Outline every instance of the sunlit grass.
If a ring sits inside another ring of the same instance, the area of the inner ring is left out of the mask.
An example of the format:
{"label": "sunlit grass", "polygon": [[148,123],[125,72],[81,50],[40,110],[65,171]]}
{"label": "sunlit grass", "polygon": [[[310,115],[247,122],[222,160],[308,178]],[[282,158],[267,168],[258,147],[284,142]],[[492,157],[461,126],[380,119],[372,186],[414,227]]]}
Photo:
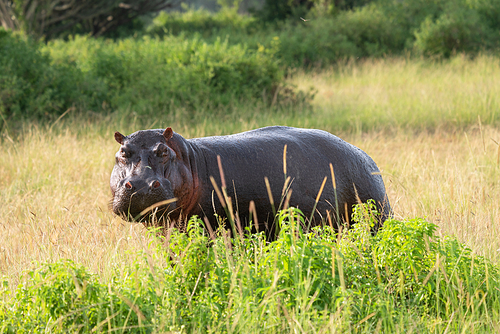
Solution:
{"label": "sunlit grass", "polygon": [[124,224],[110,214],[108,208],[109,192],[106,186],[109,180],[110,156],[113,157],[113,148],[109,141],[99,136],[76,136],[69,127],[58,134],[34,128],[24,134],[20,142],[3,141],[0,160],[0,188],[2,220],[0,271],[5,274],[17,276],[21,271],[33,266],[32,261],[42,262],[55,260],[59,258],[70,258],[91,268],[100,271],[114,262],[113,257],[122,257],[131,241],[135,244],[142,239],[139,226]]}
{"label": "sunlit grass", "polygon": [[464,56],[457,56],[448,61],[410,60],[404,58],[367,60],[356,63],[350,62],[342,63],[332,69],[315,73],[305,73],[300,71],[292,75],[291,82],[301,89],[312,87],[318,91],[314,103],[316,110],[316,120],[311,120],[312,124],[321,124],[332,129],[359,130],[367,130],[380,129],[392,131],[416,131],[427,130],[431,131],[461,129],[477,123],[479,118],[483,124],[500,124],[500,58],[490,56],[479,56],[472,60]]}
{"label": "sunlit grass", "polygon": [[315,117],[308,118],[309,126],[317,126],[333,131],[348,130],[353,142],[369,153],[381,167],[395,213],[401,217],[416,216],[425,217],[437,223],[445,234],[454,234],[482,253],[498,258],[500,246],[495,237],[499,232],[500,212],[498,208],[500,176],[500,133],[498,129],[500,118],[500,58],[482,55],[472,60],[460,54],[450,60],[442,61],[395,59],[366,60],[358,64],[350,63],[342,64],[333,69],[317,73],[296,73],[289,81],[302,89],[312,86],[318,91],[314,100]]}
{"label": "sunlit grass", "polygon": [[500,259],[500,244],[498,240],[500,215],[498,204],[500,197],[500,177],[499,152],[500,130],[493,128],[479,130],[472,128],[464,132],[409,135],[399,134],[393,137],[372,134],[357,138],[353,142],[370,153],[381,168],[392,205],[397,217],[424,217],[440,226],[442,235],[454,235],[480,253],[485,254],[496,260]]}
{"label": "sunlit grass", "polygon": [[[477,253],[500,263],[500,211],[498,204],[500,197],[500,131],[498,127],[500,86],[499,60],[482,56],[473,62],[459,57],[445,64],[400,60],[374,61],[317,74],[296,73],[289,81],[303,88],[312,85],[318,90],[312,112],[271,112],[263,107],[242,106],[225,117],[198,116],[184,122],[182,115],[159,115],[154,119],[135,118],[118,113],[107,117],[95,116],[91,121],[70,114],[55,124],[26,123],[22,128],[4,128],[0,141],[0,271],[14,287],[21,279],[23,271],[36,268],[43,262],[53,262],[59,259],[71,259],[98,274],[105,283],[117,269],[127,268],[137,261],[137,250],[147,250],[154,239],[142,226],[125,222],[113,215],[108,208],[110,193],[108,182],[118,145],[112,137],[116,130],[126,134],[145,127],[162,128],[169,126],[187,138],[233,133],[263,126],[279,124],[328,130],[366,151],[380,167],[396,218],[424,217],[439,227],[438,234],[455,236]],[[325,318],[324,328],[344,328],[347,315],[340,312]],[[392,324],[400,332],[404,332],[415,323],[415,331],[422,324],[409,314],[400,324]],[[467,313],[457,313],[455,321],[463,318],[463,324],[455,332],[475,327]],[[293,317],[304,317],[302,324],[307,323],[307,315],[295,311],[287,328],[301,329]],[[428,330],[434,321],[438,329],[446,328],[446,319],[428,319]],[[375,330],[374,326],[365,328],[367,332]],[[245,321],[258,321],[248,316]]]}
{"label": "sunlit grass", "polygon": [[[19,141],[12,142],[4,137],[0,151],[0,191],[2,204],[0,208],[1,222],[0,244],[2,248],[0,259],[0,271],[15,277],[33,261],[46,261],[64,257],[100,270],[107,266],[113,256],[124,256],[125,250],[141,246],[144,237],[141,226],[126,223],[112,215],[108,208],[110,193],[108,184],[117,146],[113,138],[114,128],[90,130],[77,136],[72,131],[74,124],[66,124],[63,129],[49,131],[34,127],[25,133]],[[498,163],[498,146],[495,142],[500,142],[500,130],[493,128],[471,129],[464,132],[389,135],[376,132],[359,135],[344,133],[341,137],[363,149],[374,158],[381,169],[396,217],[426,217],[440,226],[443,234],[453,234],[480,253],[497,259],[500,242],[497,237],[500,233],[498,200],[500,196],[500,167]],[[179,132],[189,138],[205,133],[203,129],[194,127],[188,132],[180,126]]]}

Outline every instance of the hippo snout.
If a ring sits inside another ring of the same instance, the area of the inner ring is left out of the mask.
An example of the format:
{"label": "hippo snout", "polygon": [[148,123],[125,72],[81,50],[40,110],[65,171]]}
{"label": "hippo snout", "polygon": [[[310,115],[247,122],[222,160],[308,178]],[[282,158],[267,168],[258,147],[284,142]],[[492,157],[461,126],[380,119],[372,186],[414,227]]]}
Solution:
{"label": "hippo snout", "polygon": [[126,191],[131,192],[135,192],[139,194],[143,194],[149,192],[161,191],[163,188],[159,180],[158,179],[148,180],[143,180],[139,179],[133,180],[134,179],[130,180],[125,180],[122,182],[122,186],[125,187]]}
{"label": "hippo snout", "polygon": [[[136,177],[129,177],[120,181],[114,195],[113,204],[113,211],[118,215],[126,217],[130,220],[139,219],[146,215],[154,212],[158,215],[163,215],[175,209],[175,203],[170,203],[167,205],[154,205],[173,198],[174,196],[171,190],[170,183],[167,179],[155,177],[144,179]],[[149,212],[143,212],[149,208]]]}

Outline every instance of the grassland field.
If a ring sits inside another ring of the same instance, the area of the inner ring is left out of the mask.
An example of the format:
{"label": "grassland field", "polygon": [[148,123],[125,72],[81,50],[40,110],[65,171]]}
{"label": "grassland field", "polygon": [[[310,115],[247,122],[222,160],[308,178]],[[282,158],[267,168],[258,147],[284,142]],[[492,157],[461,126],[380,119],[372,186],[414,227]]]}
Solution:
{"label": "grassland field", "polygon": [[[114,131],[128,133],[144,128],[160,128],[169,126],[186,138],[233,133],[263,126],[278,124],[327,130],[364,150],[376,161],[381,170],[395,215],[399,219],[421,217],[438,225],[438,235],[455,237],[480,255],[500,263],[500,135],[500,59],[489,56],[480,56],[474,59],[458,56],[448,61],[411,60],[402,58],[363,61],[314,72],[295,71],[288,76],[288,82],[306,91],[312,86],[316,92],[310,111],[274,111],[264,106],[237,106],[233,112],[222,118],[201,117],[204,121],[188,122],[162,111],[150,119],[138,118],[118,112],[107,116],[81,116],[69,114],[52,124],[26,123],[20,128],[4,128],[0,140],[0,269],[11,287],[23,281],[23,272],[35,268],[41,263],[70,258],[106,280],[114,268],[132,265],[136,260],[136,250],[147,249],[153,238],[142,225],[125,222],[112,214],[107,205],[110,199],[109,178],[118,146],[113,138]],[[498,318],[491,321],[498,326]]]}

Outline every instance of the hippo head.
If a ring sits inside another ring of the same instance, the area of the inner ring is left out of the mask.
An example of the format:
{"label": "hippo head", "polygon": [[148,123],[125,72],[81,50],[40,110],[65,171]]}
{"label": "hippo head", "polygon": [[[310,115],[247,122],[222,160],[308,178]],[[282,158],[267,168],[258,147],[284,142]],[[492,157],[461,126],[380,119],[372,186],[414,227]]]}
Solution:
{"label": "hippo head", "polygon": [[150,222],[153,216],[157,218],[167,216],[178,208],[176,193],[185,186],[186,180],[189,184],[189,174],[184,163],[179,157],[179,153],[174,150],[175,145],[169,145],[174,134],[170,127],[165,130],[148,130],[135,132],[127,137],[116,131],[114,138],[121,146],[115,156],[116,162],[111,175],[110,182],[111,191],[113,196],[112,209],[114,213],[128,220],[137,220]]}

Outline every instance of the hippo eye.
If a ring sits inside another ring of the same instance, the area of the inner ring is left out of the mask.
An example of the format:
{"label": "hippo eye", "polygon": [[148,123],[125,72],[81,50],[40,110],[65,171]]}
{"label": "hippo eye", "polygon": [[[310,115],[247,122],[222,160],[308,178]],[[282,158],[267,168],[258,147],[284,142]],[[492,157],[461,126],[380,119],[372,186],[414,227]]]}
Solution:
{"label": "hippo eye", "polygon": [[168,147],[166,145],[162,144],[161,143],[154,151],[154,152],[156,156],[161,158],[162,157],[167,157],[168,155]]}
{"label": "hippo eye", "polygon": [[131,157],[131,152],[122,148],[120,151],[120,153],[121,157],[127,159]]}

